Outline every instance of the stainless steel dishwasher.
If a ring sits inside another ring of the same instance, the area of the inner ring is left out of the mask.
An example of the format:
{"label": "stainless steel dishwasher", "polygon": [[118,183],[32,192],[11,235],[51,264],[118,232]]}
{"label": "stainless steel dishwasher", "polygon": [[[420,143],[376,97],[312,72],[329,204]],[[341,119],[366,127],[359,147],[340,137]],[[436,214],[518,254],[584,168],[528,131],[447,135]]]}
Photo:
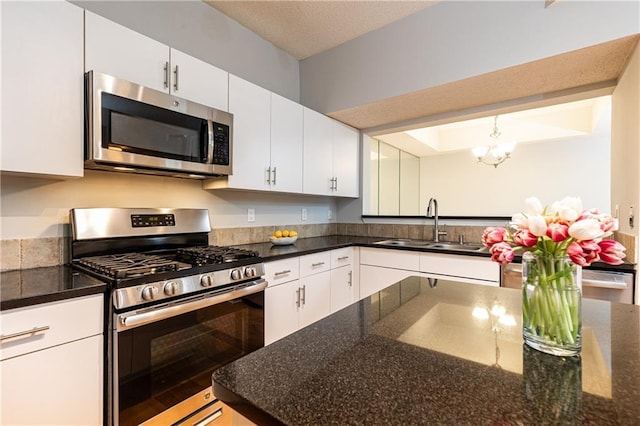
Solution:
{"label": "stainless steel dishwasher", "polygon": [[[623,303],[634,304],[634,274],[631,272],[596,270],[589,268],[582,268],[582,289],[583,297]],[[519,263],[511,263],[501,267],[501,287],[514,288],[520,289],[522,285],[522,265]]]}

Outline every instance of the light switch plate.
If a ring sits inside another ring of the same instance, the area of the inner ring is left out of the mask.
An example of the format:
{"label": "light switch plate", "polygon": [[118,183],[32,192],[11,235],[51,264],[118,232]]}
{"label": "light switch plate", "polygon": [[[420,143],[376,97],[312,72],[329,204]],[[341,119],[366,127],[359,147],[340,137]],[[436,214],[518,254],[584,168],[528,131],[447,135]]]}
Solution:
{"label": "light switch plate", "polygon": [[327,218],[328,220],[332,220],[333,214],[332,215],[332,211],[333,210],[329,209],[327,214]]}
{"label": "light switch plate", "polygon": [[248,211],[248,222],[255,222],[255,209],[251,208],[249,208]]}
{"label": "light switch plate", "polygon": [[301,219],[302,221],[306,221],[308,218],[308,213],[306,208],[302,208],[301,213]]}

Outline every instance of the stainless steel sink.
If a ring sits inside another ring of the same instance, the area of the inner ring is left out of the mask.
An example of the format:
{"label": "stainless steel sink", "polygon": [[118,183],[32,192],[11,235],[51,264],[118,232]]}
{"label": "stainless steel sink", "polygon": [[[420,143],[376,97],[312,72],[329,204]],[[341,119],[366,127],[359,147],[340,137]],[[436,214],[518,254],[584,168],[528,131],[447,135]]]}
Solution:
{"label": "stainless steel sink", "polygon": [[409,239],[388,239],[390,240],[379,241],[374,244],[387,245],[396,246],[417,247],[424,247],[435,242],[431,241],[415,240]]}
{"label": "stainless steel sink", "polygon": [[377,242],[375,244],[390,246],[422,248],[471,252],[486,252],[487,248],[480,244],[475,244],[471,243],[465,244],[419,240],[405,239],[390,239]]}

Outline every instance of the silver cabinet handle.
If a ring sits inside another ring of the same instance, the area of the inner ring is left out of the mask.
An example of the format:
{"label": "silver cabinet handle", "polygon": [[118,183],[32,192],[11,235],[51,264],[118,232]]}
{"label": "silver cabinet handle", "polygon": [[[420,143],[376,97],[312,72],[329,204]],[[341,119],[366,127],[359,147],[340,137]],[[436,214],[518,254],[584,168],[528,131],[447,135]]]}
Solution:
{"label": "silver cabinet handle", "polygon": [[169,61],[165,62],[164,71],[164,87],[167,88],[169,87]]}
{"label": "silver cabinet handle", "polygon": [[344,260],[349,259],[349,256],[341,256],[343,257],[338,257],[337,261],[338,260],[340,261]]}
{"label": "silver cabinet handle", "polygon": [[220,407],[213,413],[209,416],[199,422],[193,424],[193,426],[205,426],[210,424],[218,418],[222,416],[223,414],[223,407]]}
{"label": "silver cabinet handle", "polygon": [[277,277],[283,275],[285,275],[291,273],[291,270],[282,270],[284,271],[276,272],[275,271],[274,276]]}
{"label": "silver cabinet handle", "polygon": [[313,262],[312,267],[315,267],[320,266],[325,264],[325,262],[316,262],[318,263],[314,263]]}
{"label": "silver cabinet handle", "polygon": [[338,189],[338,179],[337,177],[333,178],[335,179],[335,186],[334,190],[337,191]]}
{"label": "silver cabinet handle", "polygon": [[271,167],[268,167],[266,170],[265,175],[266,173],[266,183],[267,185],[271,185]]}
{"label": "silver cabinet handle", "polygon": [[277,171],[276,167],[274,165],[273,170],[273,175],[272,184],[275,185],[276,185]]}
{"label": "silver cabinet handle", "polygon": [[179,89],[178,81],[179,79],[179,68],[177,64],[175,67],[174,73],[175,77],[174,82],[174,87],[175,91],[178,91]]}
{"label": "silver cabinet handle", "polygon": [[628,284],[625,282],[602,280],[591,279],[587,279],[583,278],[582,283],[583,287],[596,287],[603,288],[616,289],[623,290],[628,288]]}
{"label": "silver cabinet handle", "polygon": [[349,271],[348,276],[349,276],[348,283],[349,287],[352,287],[352,276],[353,272],[351,271]]}
{"label": "silver cabinet handle", "polygon": [[51,328],[48,326],[43,326],[41,327],[34,327],[33,329],[0,336],[0,342],[4,342],[9,340],[21,338],[26,337],[30,337],[45,332]]}
{"label": "silver cabinet handle", "polygon": [[301,302],[300,296],[301,288],[297,288],[296,293],[296,307],[299,308],[300,308]]}
{"label": "silver cabinet handle", "polygon": [[306,285],[303,285],[301,291],[301,303],[303,306],[306,302]]}

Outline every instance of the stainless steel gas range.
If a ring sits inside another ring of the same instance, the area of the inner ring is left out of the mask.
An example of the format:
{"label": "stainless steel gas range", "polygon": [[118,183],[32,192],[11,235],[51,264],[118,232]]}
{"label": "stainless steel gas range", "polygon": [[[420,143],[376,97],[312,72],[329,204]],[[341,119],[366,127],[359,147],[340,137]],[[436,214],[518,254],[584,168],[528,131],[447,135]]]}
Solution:
{"label": "stainless steel gas range", "polygon": [[212,372],[223,365],[264,346],[264,290],[266,285],[262,260],[256,252],[238,249],[208,245],[208,235],[211,230],[208,211],[204,209],[127,209],[94,208],[71,210],[72,243],[71,248],[72,266],[110,284],[111,288],[106,330],[107,422],[116,425],[161,424],[206,424],[222,414],[221,404],[214,399],[210,386]]}

